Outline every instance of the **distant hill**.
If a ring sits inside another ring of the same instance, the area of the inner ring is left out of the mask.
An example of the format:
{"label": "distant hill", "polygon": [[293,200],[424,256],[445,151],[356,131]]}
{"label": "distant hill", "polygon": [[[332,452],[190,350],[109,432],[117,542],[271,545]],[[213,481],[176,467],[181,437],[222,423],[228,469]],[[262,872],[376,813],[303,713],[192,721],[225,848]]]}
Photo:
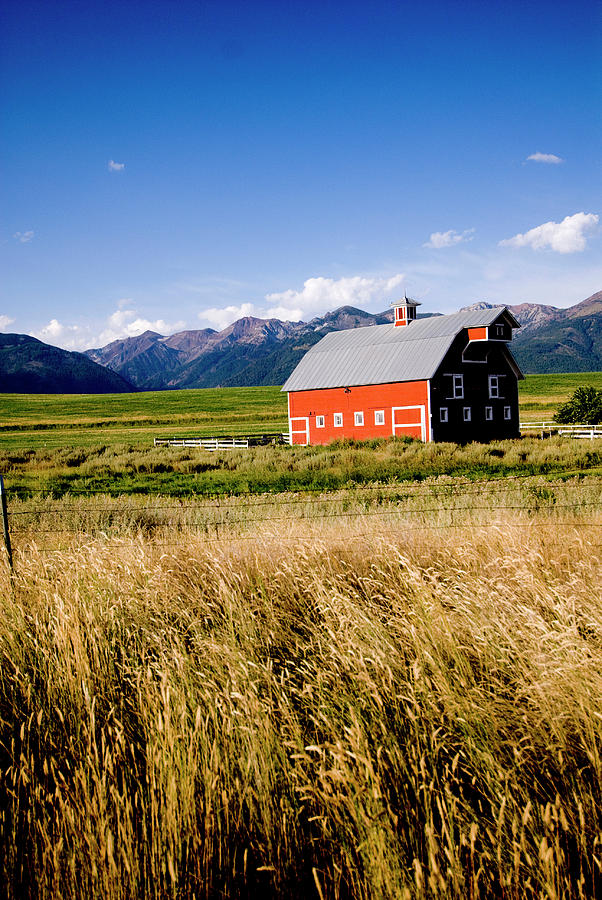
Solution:
{"label": "distant hill", "polygon": [[83,354],[60,349],[42,342],[28,335],[16,334],[0,334],[0,392],[23,393],[120,393],[134,391],[135,387],[120,374],[97,364]]}

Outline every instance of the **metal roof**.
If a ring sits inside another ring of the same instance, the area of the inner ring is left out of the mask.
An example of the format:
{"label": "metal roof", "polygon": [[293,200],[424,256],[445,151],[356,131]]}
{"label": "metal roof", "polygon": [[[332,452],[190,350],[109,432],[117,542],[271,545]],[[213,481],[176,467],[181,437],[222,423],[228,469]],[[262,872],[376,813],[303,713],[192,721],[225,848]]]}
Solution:
{"label": "metal roof", "polygon": [[519,327],[511,312],[502,306],[490,309],[462,311],[451,315],[430,317],[413,321],[407,326],[399,327],[389,324],[330,332],[305,354],[283,386],[281,391],[292,391],[421,380],[433,377],[455,337],[464,328],[491,325],[504,313]]}

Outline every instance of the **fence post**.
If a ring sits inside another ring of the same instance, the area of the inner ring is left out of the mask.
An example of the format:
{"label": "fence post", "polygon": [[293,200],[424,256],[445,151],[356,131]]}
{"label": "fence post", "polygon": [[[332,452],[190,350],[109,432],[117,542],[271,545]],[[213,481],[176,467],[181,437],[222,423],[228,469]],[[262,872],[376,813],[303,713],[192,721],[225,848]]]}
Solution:
{"label": "fence post", "polygon": [[12,573],[13,567],[12,550],[11,546],[7,511],[6,496],[4,488],[3,476],[0,473],[0,502],[2,514],[3,528],[5,545],[8,558],[9,566]]}

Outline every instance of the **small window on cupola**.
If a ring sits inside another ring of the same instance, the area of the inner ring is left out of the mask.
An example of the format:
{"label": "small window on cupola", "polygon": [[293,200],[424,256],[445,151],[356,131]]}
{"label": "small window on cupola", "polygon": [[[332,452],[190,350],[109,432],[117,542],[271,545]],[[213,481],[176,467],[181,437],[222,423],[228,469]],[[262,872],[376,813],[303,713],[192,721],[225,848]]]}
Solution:
{"label": "small window on cupola", "polygon": [[420,303],[404,295],[404,298],[392,302],[391,305],[394,309],[394,326],[406,326],[417,318],[417,307]]}

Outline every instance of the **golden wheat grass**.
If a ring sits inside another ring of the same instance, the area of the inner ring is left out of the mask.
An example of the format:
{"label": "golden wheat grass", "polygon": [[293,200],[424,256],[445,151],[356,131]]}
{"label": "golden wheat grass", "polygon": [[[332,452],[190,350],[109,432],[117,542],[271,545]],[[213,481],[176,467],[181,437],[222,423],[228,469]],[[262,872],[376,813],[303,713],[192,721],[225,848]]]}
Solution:
{"label": "golden wheat grass", "polygon": [[547,525],[548,509],[525,520],[500,509],[495,523],[416,528],[392,516],[288,521],[253,525],[243,541],[238,527],[213,543],[197,529],[181,529],[170,540],[147,529],[83,535],[57,551],[32,534],[16,544],[14,577],[2,566],[0,634],[0,881],[8,898],[135,898],[300,897],[340,898],[593,897],[600,889],[602,853],[601,759],[602,739],[602,516],[594,510],[561,526]]}

